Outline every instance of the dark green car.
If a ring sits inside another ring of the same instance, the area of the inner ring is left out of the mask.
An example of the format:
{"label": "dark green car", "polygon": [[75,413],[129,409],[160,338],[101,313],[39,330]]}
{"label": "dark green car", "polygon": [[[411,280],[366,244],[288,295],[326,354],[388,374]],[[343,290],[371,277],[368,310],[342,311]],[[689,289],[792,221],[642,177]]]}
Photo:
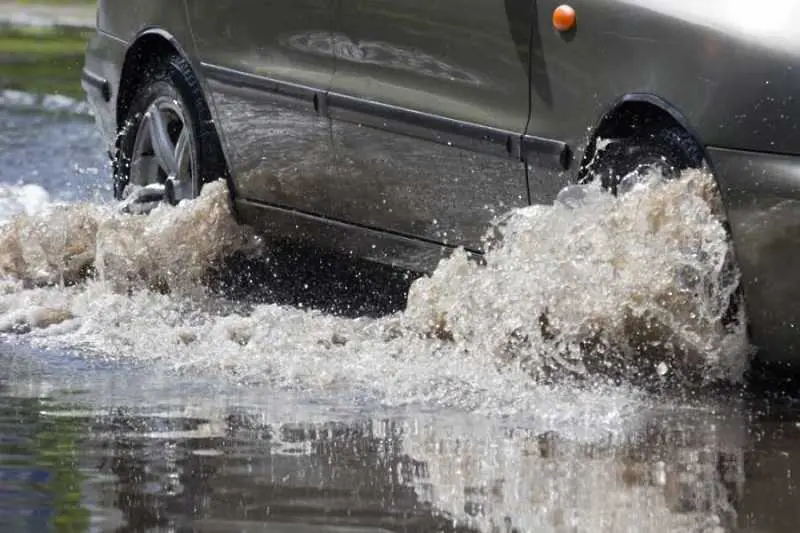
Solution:
{"label": "dark green car", "polygon": [[[443,255],[458,246],[481,253],[481,238],[493,217],[515,207],[551,202],[565,186],[592,178],[599,167],[608,188],[616,189],[615,177],[647,164],[669,172],[710,165],[720,186],[736,254],[753,342],[775,361],[791,361],[800,347],[800,129],[800,42],[792,22],[800,17],[800,2],[778,0],[765,9],[744,0],[577,0],[566,6],[550,0],[99,0],[97,32],[89,48],[82,80],[115,161],[115,194],[135,207],[195,197],[203,183],[225,177],[231,189],[239,218],[263,230],[417,270],[432,269]],[[595,151],[598,139],[613,140],[615,150]]]}

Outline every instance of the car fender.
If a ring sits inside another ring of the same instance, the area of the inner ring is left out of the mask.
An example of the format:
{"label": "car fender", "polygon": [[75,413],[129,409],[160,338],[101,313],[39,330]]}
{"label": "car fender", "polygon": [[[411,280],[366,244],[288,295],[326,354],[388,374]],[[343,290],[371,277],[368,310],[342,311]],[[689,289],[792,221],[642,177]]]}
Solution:
{"label": "car fender", "polygon": [[[754,3],[732,0],[651,2],[644,0],[577,0],[570,3],[578,15],[575,29],[564,33],[553,28],[552,13],[559,4],[557,0],[534,0],[534,36],[531,49],[531,118],[528,133],[566,141],[576,154],[575,161],[580,162],[589,142],[602,117],[619,102],[634,95],[650,95],[669,111],[679,113],[686,127],[705,145],[787,153],[800,153],[800,130],[796,125],[799,101],[792,93],[800,84],[800,35],[788,28],[795,15],[800,17],[800,4],[782,0],[786,21],[773,17],[769,25]],[[572,165],[572,176],[577,175],[577,165]]]}

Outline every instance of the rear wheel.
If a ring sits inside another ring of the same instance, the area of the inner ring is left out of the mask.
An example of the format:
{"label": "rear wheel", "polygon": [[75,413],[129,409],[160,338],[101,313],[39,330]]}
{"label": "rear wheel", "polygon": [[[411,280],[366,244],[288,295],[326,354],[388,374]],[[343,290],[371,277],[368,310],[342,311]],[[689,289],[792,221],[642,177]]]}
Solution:
{"label": "rear wheel", "polygon": [[147,212],[161,203],[175,204],[198,197],[203,184],[226,177],[227,173],[222,152],[210,114],[199,84],[188,63],[178,55],[171,55],[145,66],[137,88],[131,97],[120,133],[114,172],[114,193],[116,198],[123,201],[125,211],[137,213]]}

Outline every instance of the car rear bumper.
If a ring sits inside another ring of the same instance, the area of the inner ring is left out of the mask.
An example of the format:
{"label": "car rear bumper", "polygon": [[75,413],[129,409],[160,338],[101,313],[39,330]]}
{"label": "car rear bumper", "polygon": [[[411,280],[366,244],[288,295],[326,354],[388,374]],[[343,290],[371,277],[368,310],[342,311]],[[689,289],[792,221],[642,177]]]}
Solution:
{"label": "car rear bumper", "polygon": [[87,99],[95,114],[95,120],[104,138],[109,152],[113,154],[113,146],[117,134],[116,111],[120,77],[128,43],[101,31],[97,31],[92,37],[88,45],[84,65],[81,76],[81,84],[87,95]]}
{"label": "car rear bumper", "polygon": [[717,177],[726,206],[737,259],[742,274],[745,301],[753,343],[760,349],[759,358],[770,363],[800,363],[800,156],[791,156],[715,148],[708,148],[708,154]]}

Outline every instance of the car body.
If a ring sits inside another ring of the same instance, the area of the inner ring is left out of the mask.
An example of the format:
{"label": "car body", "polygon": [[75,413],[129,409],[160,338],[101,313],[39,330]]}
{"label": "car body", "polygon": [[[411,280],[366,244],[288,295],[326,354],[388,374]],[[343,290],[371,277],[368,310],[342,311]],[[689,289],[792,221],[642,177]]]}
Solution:
{"label": "car body", "polygon": [[598,138],[610,138],[643,116],[667,117],[697,140],[716,176],[723,197],[740,270],[753,342],[769,360],[791,362],[800,345],[800,287],[796,275],[800,268],[800,95],[800,36],[791,26],[800,13],[800,3],[778,0],[765,9],[745,0],[574,0],[577,26],[566,32],[552,27],[556,0],[213,0],[98,0],[97,32],[88,48],[82,80],[112,154],[128,102],[125,88],[135,83],[138,62],[170,50],[185,58],[199,81],[225,154],[237,216],[258,228],[376,260],[418,270],[432,269],[443,255],[457,246],[481,253],[481,238],[493,217],[515,207],[551,202],[563,187],[580,180]]}

